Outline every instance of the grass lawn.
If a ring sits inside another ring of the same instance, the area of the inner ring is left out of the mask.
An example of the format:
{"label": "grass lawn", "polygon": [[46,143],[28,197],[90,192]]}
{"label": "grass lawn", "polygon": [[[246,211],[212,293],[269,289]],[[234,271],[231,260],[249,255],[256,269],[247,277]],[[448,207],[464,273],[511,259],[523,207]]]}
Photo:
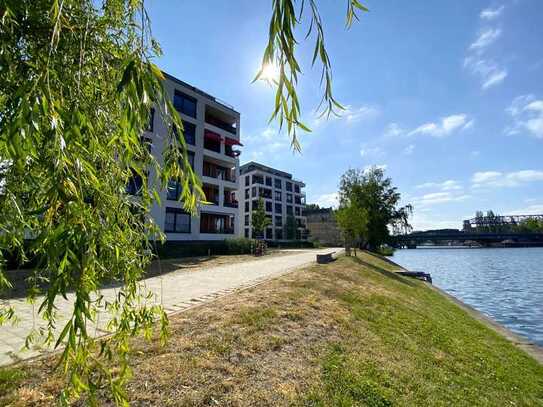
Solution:
{"label": "grass lawn", "polygon": [[[133,377],[129,386],[129,395],[134,405],[336,406],[442,405],[467,406],[543,406],[543,366],[437,292],[426,287],[424,283],[392,274],[394,264],[362,252],[357,259],[344,257],[331,264],[312,266],[171,318],[171,339],[166,347],[138,340],[134,342]],[[51,370],[55,360],[49,359],[20,365],[15,368],[0,370],[0,405],[53,405],[63,379]]]}

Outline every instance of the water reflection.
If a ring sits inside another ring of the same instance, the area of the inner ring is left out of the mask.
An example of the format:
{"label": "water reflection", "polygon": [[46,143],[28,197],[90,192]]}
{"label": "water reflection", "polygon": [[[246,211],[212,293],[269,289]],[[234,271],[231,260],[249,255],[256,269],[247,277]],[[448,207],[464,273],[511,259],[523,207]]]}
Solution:
{"label": "water reflection", "polygon": [[409,269],[415,271],[423,271],[431,273],[434,284],[468,304],[481,311],[495,320],[538,344],[543,346],[543,248],[451,249],[434,249],[397,250],[392,260]]}

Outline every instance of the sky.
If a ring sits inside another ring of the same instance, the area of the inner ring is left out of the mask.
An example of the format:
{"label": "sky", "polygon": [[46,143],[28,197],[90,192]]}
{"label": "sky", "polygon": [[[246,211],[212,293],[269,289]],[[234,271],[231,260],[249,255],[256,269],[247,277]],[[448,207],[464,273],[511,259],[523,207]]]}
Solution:
{"label": "sky", "polygon": [[303,120],[313,131],[300,134],[302,154],[293,152],[287,135],[274,123],[268,123],[274,102],[274,90],[263,82],[250,83],[258,69],[267,40],[271,0],[201,1],[147,0],[154,34],[164,54],[155,62],[165,71],[233,105],[241,115],[242,164],[252,160],[289,172],[306,183],[307,202],[327,206],[336,205],[339,178],[348,169],[381,166],[402,195],[402,204],[411,203],[415,209],[411,222],[415,230],[452,227],[462,228],[462,220],[473,216],[476,210],[491,210],[500,214],[543,214],[543,0],[477,1],[440,1],[415,0],[408,2],[362,1],[369,9],[349,31],[345,26],[346,1],[318,1],[323,20],[327,47],[332,65],[335,97],[346,107],[341,117],[328,120],[319,117],[316,111],[322,92],[319,82],[320,67],[311,67],[313,38],[304,41],[305,31],[297,32],[300,43],[298,51],[303,73],[298,86]]}

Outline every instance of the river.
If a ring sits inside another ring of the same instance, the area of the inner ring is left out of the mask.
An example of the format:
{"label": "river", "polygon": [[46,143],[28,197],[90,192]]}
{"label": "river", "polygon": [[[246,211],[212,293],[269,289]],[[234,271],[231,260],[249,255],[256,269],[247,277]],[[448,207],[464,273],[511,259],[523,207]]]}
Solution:
{"label": "river", "polygon": [[485,314],[506,327],[543,347],[543,248],[489,248],[479,249],[457,248],[420,248],[397,250],[391,259],[409,270],[429,272],[433,280],[433,284]]}

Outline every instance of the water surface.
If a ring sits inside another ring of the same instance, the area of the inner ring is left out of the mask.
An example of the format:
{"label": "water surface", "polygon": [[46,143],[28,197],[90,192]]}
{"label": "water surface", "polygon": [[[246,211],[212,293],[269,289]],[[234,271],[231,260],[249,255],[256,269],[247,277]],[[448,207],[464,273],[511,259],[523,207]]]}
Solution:
{"label": "water surface", "polygon": [[426,248],[397,250],[391,259],[409,270],[429,272],[432,276],[433,284],[466,303],[472,306],[506,327],[536,343],[543,346],[543,248],[490,248],[486,249],[442,248]]}

